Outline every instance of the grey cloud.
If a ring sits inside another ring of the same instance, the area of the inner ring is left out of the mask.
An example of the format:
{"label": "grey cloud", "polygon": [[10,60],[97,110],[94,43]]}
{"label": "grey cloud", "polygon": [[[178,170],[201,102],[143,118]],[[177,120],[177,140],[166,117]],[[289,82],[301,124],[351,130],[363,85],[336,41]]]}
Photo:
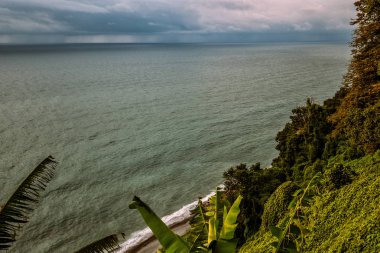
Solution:
{"label": "grey cloud", "polygon": [[62,23],[57,21],[48,14],[44,12],[32,11],[15,11],[4,8],[0,8],[0,34],[19,34],[42,33],[51,33],[64,32],[70,29]]}
{"label": "grey cloud", "polygon": [[100,5],[91,4],[87,1],[81,1],[59,0],[2,0],[2,5],[11,9],[44,9],[54,11],[65,11],[80,12],[103,13],[108,11],[104,6]]}
{"label": "grey cloud", "polygon": [[[191,41],[196,40],[219,38],[225,40],[236,38],[255,38],[260,35],[264,38],[274,37],[265,34],[297,33],[302,32],[311,38],[313,33],[319,36],[323,34],[330,36],[335,32],[339,34],[346,34],[350,31],[349,22],[354,13],[353,0],[221,0],[102,0],[80,0],[76,1],[64,0],[2,0],[0,7],[0,35],[0,42],[9,41],[10,36],[24,37],[28,35],[39,35],[44,34],[65,41],[73,41],[86,38],[91,41],[106,40],[104,36],[115,36],[108,39],[119,41],[122,37],[127,41],[143,40],[152,41],[187,39]],[[255,36],[245,36],[248,34],[255,34]]]}
{"label": "grey cloud", "polygon": [[204,1],[203,5],[213,9],[217,8],[221,8],[226,9],[231,11],[236,10],[240,11],[244,10],[245,11],[250,10],[254,10],[254,5],[250,4],[246,1],[232,1],[224,0],[220,0],[218,1]]}
{"label": "grey cloud", "polygon": [[[106,5],[102,7],[91,5],[89,9],[84,8],[88,6],[80,3],[64,5],[70,1],[41,2],[34,4],[35,1],[30,1],[23,6],[22,1],[18,0],[14,2],[5,2],[7,13],[3,14],[0,20],[0,34],[49,33],[65,32],[63,34],[98,34],[102,33],[107,34],[118,34],[123,33],[127,34],[184,31],[197,30],[199,26],[193,13],[187,13],[180,10],[176,10],[160,8],[154,5],[147,5],[143,3],[134,6],[131,10],[125,11],[115,8],[115,5]],[[80,7],[73,11],[73,7]],[[61,3],[61,6],[57,6],[56,3]]]}
{"label": "grey cloud", "polygon": [[324,0],[253,0],[249,1],[241,0],[237,0],[233,1],[234,5],[242,4],[242,8],[228,8],[224,0],[210,0],[205,3],[201,3],[201,0],[194,7],[200,11],[202,22],[209,31],[222,31],[229,27],[236,27],[243,31],[272,31],[285,28],[287,30],[299,30],[299,28],[311,30],[315,30],[323,29],[327,30],[336,29],[349,29],[349,21],[354,12],[353,1],[341,0],[332,0],[328,1]]}
{"label": "grey cloud", "polygon": [[80,33],[85,34],[93,34],[91,33],[100,34],[102,33],[107,34],[129,34],[152,33],[156,33],[172,31],[189,31],[194,29],[194,25],[188,23],[183,21],[181,16],[167,15],[157,15],[159,18],[142,17],[133,13],[129,14],[121,13],[115,13],[94,14],[88,13],[59,13],[55,14],[55,18],[71,26],[73,30],[71,33],[76,34]]}

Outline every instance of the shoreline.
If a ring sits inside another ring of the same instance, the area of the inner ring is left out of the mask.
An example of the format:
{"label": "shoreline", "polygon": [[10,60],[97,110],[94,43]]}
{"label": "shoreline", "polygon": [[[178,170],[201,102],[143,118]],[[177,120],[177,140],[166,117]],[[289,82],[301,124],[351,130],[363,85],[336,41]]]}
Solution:
{"label": "shoreline", "polygon": [[[145,229],[132,233],[129,238],[124,242],[120,244],[120,248],[114,252],[116,253],[149,253],[156,252],[160,245],[158,241],[155,237],[150,229],[147,226]],[[191,203],[184,206],[180,209],[173,213],[160,219],[172,230],[179,235],[184,235],[188,231],[190,227],[189,222],[193,216],[190,211],[196,207],[199,201],[195,201]],[[203,203],[207,201],[212,196],[216,193],[212,191],[211,193],[201,199]],[[223,187],[223,185],[219,185],[219,187]]]}
{"label": "shoreline", "polygon": [[[140,243],[130,248],[123,251],[119,251],[122,253],[155,253],[161,246],[159,242],[153,234],[151,236]],[[190,228],[189,222],[192,217],[188,217],[187,219],[171,225],[169,227],[173,232],[181,236],[185,234]]]}
{"label": "shoreline", "polygon": [[[159,242],[153,234],[149,227],[146,227],[145,229],[132,233],[127,240],[120,244],[120,248],[114,252],[116,253],[155,253],[160,246]],[[175,212],[161,218],[164,223],[175,233],[181,236],[185,234],[190,228],[189,222],[192,218],[191,210],[195,208],[198,204],[198,200],[184,206]],[[204,203],[208,201],[210,197],[214,195],[216,191],[212,191],[200,200]],[[224,184],[220,184],[215,188],[224,188]]]}

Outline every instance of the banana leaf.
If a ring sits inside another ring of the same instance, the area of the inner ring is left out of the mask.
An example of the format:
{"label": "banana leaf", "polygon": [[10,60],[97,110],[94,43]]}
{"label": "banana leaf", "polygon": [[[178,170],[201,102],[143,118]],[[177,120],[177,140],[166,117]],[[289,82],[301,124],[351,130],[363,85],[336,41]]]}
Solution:
{"label": "banana leaf", "polygon": [[240,212],[239,204],[240,205],[242,198],[240,194],[237,199],[234,202],[226,216],[223,225],[219,238],[219,239],[224,240],[230,240],[234,238],[234,234],[237,226],[236,220]]}
{"label": "banana leaf", "polygon": [[198,248],[203,245],[207,241],[208,235],[208,231],[206,217],[204,213],[204,208],[201,199],[200,200],[199,198],[197,207],[191,213],[195,216],[191,219],[190,223],[191,227],[189,231],[187,232],[186,239],[187,242],[191,242],[190,252],[203,252],[205,251]]}
{"label": "banana leaf", "polygon": [[184,240],[169,229],[166,225],[151,209],[151,208],[138,198],[138,197],[135,196],[132,202],[129,206],[130,209],[136,209],[139,211],[145,222],[152,231],[164,249],[166,253],[188,253],[190,248]]}
{"label": "banana leaf", "polygon": [[208,245],[210,245],[213,241],[217,240],[217,233],[216,222],[214,217],[211,217],[208,222],[209,222],[208,237]]}
{"label": "banana leaf", "polygon": [[224,206],[223,213],[223,223],[224,223],[227,217],[228,211],[227,212],[227,208],[228,207]]}

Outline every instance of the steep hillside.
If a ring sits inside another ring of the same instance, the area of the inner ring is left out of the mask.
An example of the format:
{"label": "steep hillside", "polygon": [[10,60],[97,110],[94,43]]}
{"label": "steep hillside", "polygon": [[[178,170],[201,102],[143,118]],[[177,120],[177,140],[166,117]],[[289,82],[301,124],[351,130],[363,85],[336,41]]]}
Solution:
{"label": "steep hillside", "polygon": [[[367,156],[357,159],[345,161],[343,155],[332,157],[325,169],[324,176],[320,187],[321,193],[313,198],[313,202],[310,206],[303,209],[304,214],[306,217],[306,225],[311,232],[304,237],[304,241],[302,245],[302,252],[380,252],[380,224],[379,220],[380,214],[380,154],[379,150],[376,154]],[[272,252],[275,248],[270,244],[276,241],[276,239],[269,230],[262,227],[260,232],[251,240],[244,244],[239,252],[246,253]],[[345,168],[349,168],[353,173],[352,182],[345,185],[330,185],[334,183],[342,182],[343,175],[332,180],[331,175],[331,171],[338,167],[341,168],[341,164]],[[285,216],[290,214],[286,212]]]}

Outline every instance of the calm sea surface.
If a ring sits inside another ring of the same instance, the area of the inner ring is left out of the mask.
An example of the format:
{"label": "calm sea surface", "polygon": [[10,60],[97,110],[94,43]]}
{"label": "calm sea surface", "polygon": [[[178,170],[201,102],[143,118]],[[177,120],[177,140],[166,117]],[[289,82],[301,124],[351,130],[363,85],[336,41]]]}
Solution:
{"label": "calm sea surface", "polygon": [[138,195],[162,216],[169,214],[209,192],[222,181],[222,173],[233,164],[261,162],[266,167],[276,155],[274,137],[289,118],[291,109],[303,103],[308,96],[320,102],[333,95],[339,87],[349,59],[349,47],[344,44],[244,44],[240,45],[85,45],[22,47],[0,46],[0,203],[4,203],[19,184],[40,161],[51,154],[60,162],[56,178],[52,181],[12,252],[42,253],[47,252],[71,252],[92,241],[116,232],[130,233],[144,227],[138,212],[127,208],[134,195]]}

